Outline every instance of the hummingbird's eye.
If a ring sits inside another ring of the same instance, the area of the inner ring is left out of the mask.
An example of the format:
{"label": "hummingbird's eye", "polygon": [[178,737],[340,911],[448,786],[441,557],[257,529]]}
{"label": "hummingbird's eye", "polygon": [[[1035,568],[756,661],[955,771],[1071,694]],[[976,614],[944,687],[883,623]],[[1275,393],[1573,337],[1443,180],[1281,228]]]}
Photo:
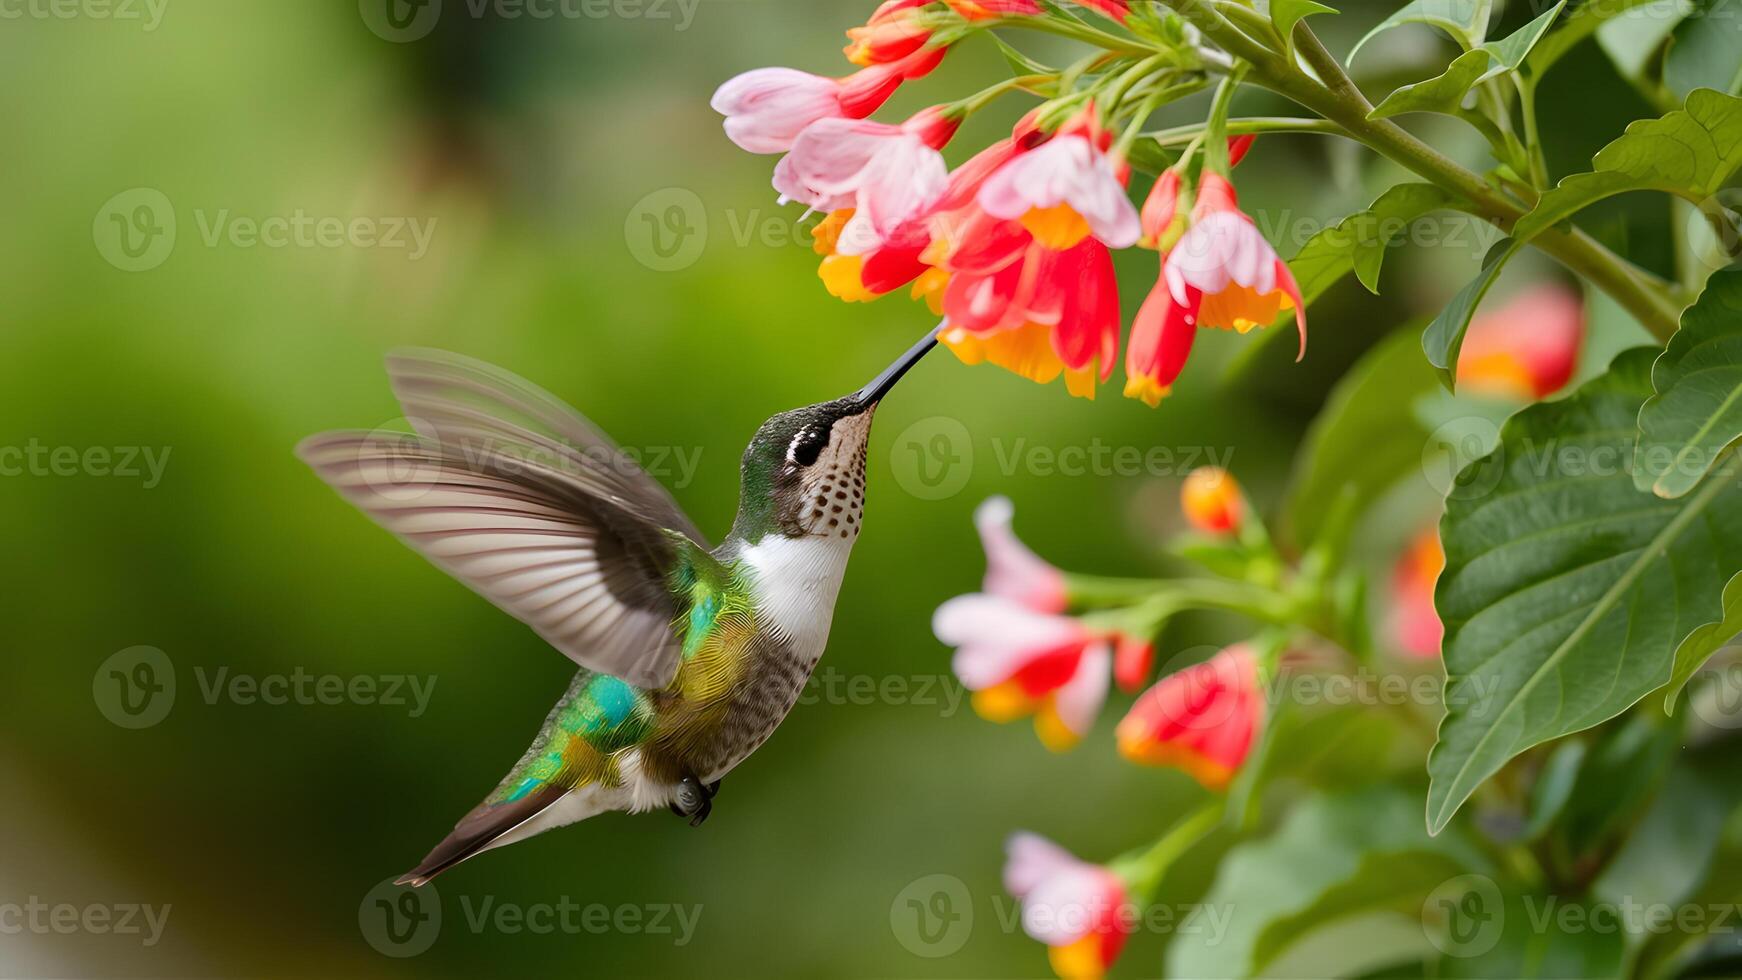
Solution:
{"label": "hummingbird's eye", "polygon": [[788,459],[798,465],[808,467],[816,462],[822,450],[828,445],[830,438],[829,430],[817,427],[807,427],[797,432],[789,449]]}

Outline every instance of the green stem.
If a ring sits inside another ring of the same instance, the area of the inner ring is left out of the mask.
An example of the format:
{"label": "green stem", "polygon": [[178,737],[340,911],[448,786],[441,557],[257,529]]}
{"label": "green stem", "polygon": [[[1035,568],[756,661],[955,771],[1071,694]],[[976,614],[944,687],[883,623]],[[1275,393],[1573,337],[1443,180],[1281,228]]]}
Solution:
{"label": "green stem", "polygon": [[1042,94],[1035,91],[1034,86],[1049,82],[1057,82],[1057,75],[1030,74],[1007,79],[957,101],[951,104],[951,108],[963,115],[970,115],[1009,91],[1020,90],[1035,94]]}
{"label": "green stem", "polygon": [[986,23],[987,28],[1010,27],[1049,33],[1084,42],[1105,50],[1128,55],[1147,56],[1157,53],[1155,49],[1131,38],[1123,38],[1080,22],[1063,20],[1048,16],[1022,16],[1001,19]]}
{"label": "green stem", "polygon": [[[1527,209],[1393,122],[1368,118],[1372,106],[1304,21],[1295,27],[1296,48],[1322,81],[1311,78],[1277,54],[1258,44],[1195,0],[1165,0],[1224,50],[1251,63],[1257,82],[1340,125],[1350,136],[1420,175],[1470,201],[1483,218],[1508,232]],[[1532,243],[1609,294],[1658,339],[1667,340],[1677,329],[1681,303],[1669,293],[1667,283],[1631,265],[1579,229],[1551,229],[1537,236]]]}
{"label": "green stem", "polygon": [[1519,73],[1513,73],[1514,82],[1519,94],[1531,180],[1540,191],[1550,189],[1551,183],[1542,149],[1535,104],[1535,82]]}
{"label": "green stem", "polygon": [[[1227,135],[1241,135],[1292,132],[1349,136],[1342,126],[1327,119],[1300,117],[1244,117],[1227,119],[1226,131]],[[1142,134],[1146,137],[1154,139],[1162,146],[1183,145],[1199,137],[1206,128],[1202,123],[1174,127]]]}
{"label": "green stem", "polygon": [[1186,817],[1163,834],[1147,851],[1134,857],[1116,859],[1112,864],[1125,880],[1130,894],[1141,905],[1150,900],[1169,867],[1181,856],[1216,829],[1224,819],[1225,799],[1217,798]]}
{"label": "green stem", "polygon": [[1264,622],[1289,625],[1300,612],[1292,600],[1273,591],[1242,582],[1216,579],[1129,579],[1069,574],[1065,583],[1072,605],[1088,609],[1102,609],[1136,605],[1152,601],[1169,604],[1180,609],[1216,609],[1240,613]]}

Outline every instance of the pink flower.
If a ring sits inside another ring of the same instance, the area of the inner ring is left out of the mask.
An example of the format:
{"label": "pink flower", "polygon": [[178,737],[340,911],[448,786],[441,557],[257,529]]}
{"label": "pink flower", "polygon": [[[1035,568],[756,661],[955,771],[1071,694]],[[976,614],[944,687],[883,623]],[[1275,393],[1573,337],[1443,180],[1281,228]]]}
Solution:
{"label": "pink flower", "polygon": [[1538,285],[1524,291],[1491,312],[1477,317],[1471,324],[1461,349],[1457,371],[1458,383],[1466,389],[1529,401],[1546,397],[1563,387],[1571,378],[1577,364],[1585,327],[1583,308],[1577,295],[1557,285]]}
{"label": "pink flower", "polygon": [[978,714],[997,723],[1032,715],[1040,741],[1056,752],[1070,748],[1089,731],[1105,699],[1110,679],[1112,655],[1106,638],[1071,618],[1035,612],[1006,597],[972,593],[946,601],[934,614],[933,629],[940,641],[958,648],[951,666],[966,688],[974,692],[972,702]]}
{"label": "pink flower", "polygon": [[1068,602],[1063,573],[1030,550],[1015,534],[1012,527],[1013,506],[1008,498],[1000,496],[987,499],[976,511],[974,518],[987,558],[987,569],[983,586],[985,593],[1015,601],[1027,608],[1039,613],[1060,613],[1066,609]]}
{"label": "pink flower", "polygon": [[1006,162],[980,189],[977,202],[991,217],[1019,221],[1043,244],[1058,250],[1068,249],[1092,234],[1110,248],[1125,248],[1137,243],[1142,231],[1138,213],[1126,195],[1120,167],[1105,151],[1107,141],[1096,123],[1092,105],[1047,142]]}
{"label": "pink flower", "polygon": [[1134,925],[1124,881],[1107,867],[1082,861],[1040,835],[1019,831],[1006,841],[1005,888],[1022,903],[1022,926],[1030,937],[1048,946],[1050,964],[1060,978],[1100,978],[1117,958]]}
{"label": "pink flower", "polygon": [[1305,317],[1299,289],[1289,269],[1248,217],[1239,209],[1233,187],[1221,175],[1206,171],[1202,176],[1191,225],[1167,257],[1162,270],[1174,303],[1189,308],[1193,290],[1202,295],[1195,312],[1200,326],[1237,329],[1241,333],[1270,324],[1282,310],[1294,309],[1304,356],[1306,334]]}
{"label": "pink flower", "polygon": [[831,211],[852,207],[855,212],[839,235],[834,251],[844,255],[862,255],[875,250],[901,226],[933,204],[943,194],[949,182],[949,171],[939,150],[959,128],[960,118],[947,116],[940,106],[922,111],[898,126],[864,120],[833,118],[816,121],[797,136],[790,153],[776,166],[774,185],[784,199],[797,200],[813,208]]}
{"label": "pink flower", "polygon": [[844,78],[828,78],[784,67],[761,68],[740,74],[721,85],[711,100],[711,107],[726,117],[725,131],[736,145],[752,153],[781,153],[789,150],[797,136],[812,123],[831,117],[862,118],[871,114],[889,98],[904,80],[921,77],[937,65],[947,49],[920,49],[894,61],[872,65]]}

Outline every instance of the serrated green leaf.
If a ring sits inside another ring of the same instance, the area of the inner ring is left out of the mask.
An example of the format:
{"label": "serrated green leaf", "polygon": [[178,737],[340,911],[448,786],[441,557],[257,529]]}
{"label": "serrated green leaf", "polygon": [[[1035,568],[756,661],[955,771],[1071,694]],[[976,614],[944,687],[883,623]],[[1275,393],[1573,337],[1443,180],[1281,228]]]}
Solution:
{"label": "serrated green leaf", "polygon": [[1638,420],[1640,434],[1634,457],[1633,475],[1637,488],[1671,499],[1686,494],[1704,477],[1724,449],[1742,435],[1742,271],[1731,270],[1713,274],[1696,303],[1683,313],[1680,327],[1654,365],[1652,375],[1654,394],[1642,407]]}
{"label": "serrated green leaf", "polygon": [[[1610,48],[1607,35],[1618,34],[1638,37],[1641,27],[1652,28],[1666,21],[1673,27],[1674,19],[1666,15],[1655,13],[1654,9],[1679,4],[1680,0],[1621,0],[1608,2],[1579,4],[1559,27],[1539,44],[1528,59],[1528,67],[1534,76],[1540,78],[1567,53],[1594,33],[1598,33],[1600,42],[1620,69],[1620,60]],[[1635,14],[1631,12],[1641,7],[1655,8]],[[1619,20],[1615,29],[1608,28],[1609,22]],[[1660,43],[1663,37],[1660,33],[1656,39]],[[1625,74],[1631,75],[1636,73],[1623,70]]]}
{"label": "serrated green leaf", "polygon": [[1495,60],[1486,50],[1479,48],[1464,53],[1454,60],[1443,74],[1420,82],[1402,86],[1392,92],[1369,113],[1369,118],[1378,119],[1387,118],[1407,112],[1434,112],[1455,115],[1469,91],[1487,72]]}
{"label": "serrated green leaf", "polygon": [[1566,0],[1560,0],[1555,6],[1541,14],[1526,25],[1505,38],[1484,44],[1483,48],[1493,56],[1496,66],[1484,77],[1492,77],[1504,71],[1517,70],[1548,31],[1566,4]]}
{"label": "serrated green leaf", "polygon": [[1464,208],[1459,197],[1434,185],[1422,183],[1402,183],[1388,189],[1366,210],[1352,214],[1308,239],[1289,264],[1308,305],[1352,270],[1370,292],[1377,293],[1379,272],[1388,248],[1407,233],[1410,225],[1421,216],[1439,210]]}
{"label": "serrated green leaf", "polygon": [[1284,43],[1286,49],[1292,57],[1293,47],[1292,34],[1295,27],[1301,20],[1314,15],[1340,13],[1336,9],[1310,0],[1272,0],[1269,9],[1271,21]]}
{"label": "serrated green leaf", "polygon": [[1216,881],[1203,900],[1204,907],[1229,910],[1225,928],[1215,942],[1200,936],[1178,935],[1168,949],[1167,975],[1190,977],[1250,976],[1314,928],[1376,906],[1418,905],[1430,889],[1450,875],[1487,869],[1487,860],[1458,833],[1431,839],[1421,831],[1418,796],[1397,787],[1378,786],[1356,792],[1312,797],[1295,806],[1272,837],[1235,846],[1222,862]]}
{"label": "serrated green leaf", "polygon": [[1467,50],[1477,47],[1483,42],[1487,32],[1492,0],[1414,0],[1368,32],[1351,51],[1347,60],[1352,63],[1356,55],[1367,42],[1379,34],[1402,25],[1412,23],[1426,24],[1443,30]]}
{"label": "serrated green leaf", "polygon": [[1677,646],[1671,678],[1665,690],[1664,707],[1666,713],[1672,714],[1680,694],[1688,682],[1710,657],[1742,632],[1742,574],[1738,574],[1725,583],[1721,603],[1721,614],[1718,620],[1695,629]]}
{"label": "serrated green leaf", "polygon": [[1742,23],[1742,0],[1708,0],[1692,15],[1676,26],[1664,61],[1663,82],[1676,97],[1683,99],[1694,90],[1705,87],[1734,95],[1742,84]]}
{"label": "serrated green leaf", "polygon": [[1672,502],[1637,491],[1629,473],[1638,408],[1650,393],[1648,374],[1653,350],[1641,347],[1619,355],[1608,371],[1563,401],[1536,404],[1507,420],[1496,452],[1468,467],[1448,502],[1440,530],[1448,561],[1436,591],[1436,605],[1445,624],[1446,713],[1429,760],[1429,829],[1442,829],[1477,786],[1524,749],[1610,719],[1670,679],[1675,646],[1701,625],[1720,619],[1722,584],[1742,569],[1742,494],[1727,491],[1737,465],[1727,462],[1700,491]]}
{"label": "serrated green leaf", "polygon": [[1443,384],[1449,389],[1454,388],[1457,361],[1469,323],[1482,300],[1498,279],[1507,261],[1521,247],[1517,238],[1508,238],[1496,243],[1484,257],[1482,271],[1453,298],[1428,326],[1422,337],[1422,346],[1428,360],[1438,371]]}
{"label": "serrated green leaf", "polygon": [[1483,271],[1454,298],[1429,327],[1422,344],[1430,362],[1440,369],[1449,388],[1452,384],[1457,355],[1472,316],[1510,257],[1532,239],[1593,203],[1629,191],[1660,190],[1700,203],[1714,194],[1742,165],[1742,99],[1707,89],[1692,92],[1684,107],[1655,120],[1638,121],[1596,155],[1593,171],[1567,177],[1540,198],[1535,208],[1516,223],[1511,240],[1495,246],[1484,260]]}
{"label": "serrated green leaf", "polygon": [[1307,433],[1288,492],[1285,514],[1291,540],[1303,547],[1317,540],[1324,521],[1341,494],[1352,488],[1358,510],[1364,510],[1407,474],[1420,471],[1423,448],[1430,434],[1407,407],[1436,387],[1435,374],[1423,361],[1411,332],[1405,330],[1386,339],[1366,355],[1342,377]]}

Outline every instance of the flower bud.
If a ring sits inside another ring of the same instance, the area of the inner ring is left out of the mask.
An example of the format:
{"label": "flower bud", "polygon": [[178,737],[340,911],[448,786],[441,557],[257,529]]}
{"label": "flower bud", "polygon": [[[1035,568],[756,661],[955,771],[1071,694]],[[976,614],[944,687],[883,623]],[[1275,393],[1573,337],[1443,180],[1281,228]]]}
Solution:
{"label": "flower bud", "polygon": [[1185,517],[1194,528],[1210,534],[1228,534],[1238,530],[1244,516],[1244,503],[1240,487],[1235,479],[1221,467],[1201,467],[1192,471],[1185,480],[1181,492],[1181,506]]}

